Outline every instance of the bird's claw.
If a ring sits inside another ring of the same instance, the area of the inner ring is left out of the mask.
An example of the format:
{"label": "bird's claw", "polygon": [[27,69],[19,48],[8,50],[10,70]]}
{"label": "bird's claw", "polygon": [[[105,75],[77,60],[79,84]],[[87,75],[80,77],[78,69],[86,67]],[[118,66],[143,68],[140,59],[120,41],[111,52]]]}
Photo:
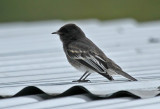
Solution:
{"label": "bird's claw", "polygon": [[71,81],[74,82],[92,82],[89,80],[74,80],[76,81]]}

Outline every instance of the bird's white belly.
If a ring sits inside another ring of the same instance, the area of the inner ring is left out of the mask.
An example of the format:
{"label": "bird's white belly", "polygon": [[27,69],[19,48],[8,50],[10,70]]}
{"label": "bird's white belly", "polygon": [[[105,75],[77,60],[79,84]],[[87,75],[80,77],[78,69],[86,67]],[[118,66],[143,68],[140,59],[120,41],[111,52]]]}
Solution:
{"label": "bird's white belly", "polygon": [[89,73],[93,73],[96,72],[87,67],[83,65],[80,65],[79,67],[72,65],[73,66],[78,70],[82,72],[83,72],[89,71]]}
{"label": "bird's white belly", "polygon": [[96,72],[92,70],[91,69],[84,65],[83,65],[77,61],[74,60],[70,58],[69,60],[69,57],[67,57],[68,60],[71,65],[78,70],[82,72],[90,71],[88,72],[91,73]]}

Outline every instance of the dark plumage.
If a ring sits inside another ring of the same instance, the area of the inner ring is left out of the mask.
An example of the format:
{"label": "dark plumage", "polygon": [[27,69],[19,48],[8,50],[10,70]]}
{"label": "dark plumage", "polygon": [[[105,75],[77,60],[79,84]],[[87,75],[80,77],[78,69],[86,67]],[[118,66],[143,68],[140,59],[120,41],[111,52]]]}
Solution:
{"label": "dark plumage", "polygon": [[101,75],[105,77],[110,80],[114,80],[111,75],[116,74],[122,75],[123,76],[131,80],[136,81],[138,81],[137,80],[125,72],[116,64],[103,53],[93,42],[86,37],[84,33],[79,27],[74,24],[66,24],[57,31],[58,32],[54,32],[51,34],[59,34],[61,40],[63,44],[63,48],[69,63],[77,69],[85,72],[83,75],[77,82],[83,82],[90,81],[85,79],[93,72],[96,72]]}

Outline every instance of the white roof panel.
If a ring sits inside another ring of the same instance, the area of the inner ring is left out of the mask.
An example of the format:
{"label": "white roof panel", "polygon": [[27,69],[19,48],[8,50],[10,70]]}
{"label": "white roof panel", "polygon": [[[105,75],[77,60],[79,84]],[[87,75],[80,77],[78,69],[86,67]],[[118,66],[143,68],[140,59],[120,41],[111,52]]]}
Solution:
{"label": "white roof panel", "polygon": [[[0,99],[0,108],[11,108],[15,109],[30,108],[44,108],[48,109],[53,108],[74,108],[103,108],[112,109],[121,108],[126,109],[134,108],[147,109],[160,106],[158,95],[160,92],[158,88],[160,85],[160,33],[160,21],[154,22],[138,23],[134,20],[130,19],[123,19],[121,20],[105,21],[103,22],[96,20],[69,21],[75,23],[81,27],[89,38],[99,46],[104,51],[107,56],[113,60],[125,70],[128,73],[139,80],[137,81],[129,81],[125,78],[121,76],[114,76],[115,81],[109,81],[105,78],[97,74],[93,74],[88,78],[92,81],[88,83],[76,83],[71,81],[78,79],[83,74],[76,70],[68,63],[63,51],[61,43],[58,36],[50,34],[54,31],[57,31],[60,27],[69,22],[61,21],[31,22],[23,22],[0,24],[0,97],[10,97],[12,98]],[[142,99],[133,99],[135,98],[144,98]]]}

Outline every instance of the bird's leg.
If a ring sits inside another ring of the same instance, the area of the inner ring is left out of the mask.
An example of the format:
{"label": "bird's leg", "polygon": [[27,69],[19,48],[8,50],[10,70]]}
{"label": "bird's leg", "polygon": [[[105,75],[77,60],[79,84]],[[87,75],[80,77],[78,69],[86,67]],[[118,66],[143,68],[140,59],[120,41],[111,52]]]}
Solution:
{"label": "bird's leg", "polygon": [[71,81],[74,82],[87,82],[91,80],[84,80],[91,74],[87,72],[89,71],[87,71],[80,77],[81,78],[75,81]]}
{"label": "bird's leg", "polygon": [[81,80],[85,80],[91,73],[89,73]]}
{"label": "bird's leg", "polygon": [[84,78],[86,74],[87,76],[88,72],[87,70],[80,78],[79,80],[82,80],[83,76]]}

